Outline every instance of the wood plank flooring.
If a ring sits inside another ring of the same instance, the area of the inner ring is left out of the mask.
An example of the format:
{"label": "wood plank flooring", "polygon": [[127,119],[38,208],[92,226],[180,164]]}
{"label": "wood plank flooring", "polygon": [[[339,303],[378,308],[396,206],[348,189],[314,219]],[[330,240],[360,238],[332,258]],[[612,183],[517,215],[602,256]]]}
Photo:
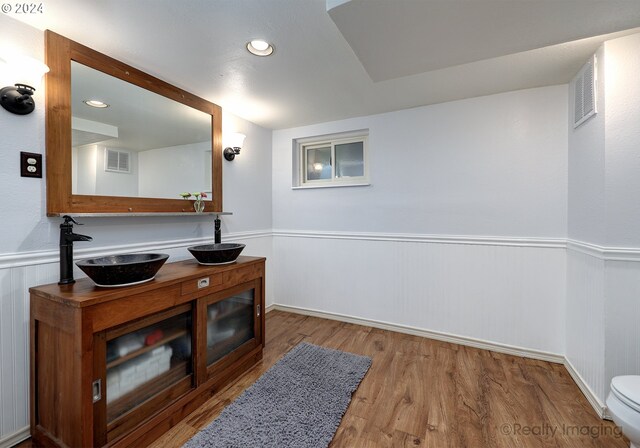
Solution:
{"label": "wood plank flooring", "polygon": [[154,448],[179,446],[214,419],[221,411],[289,350],[302,341],[369,356],[373,359],[372,366],[356,392],[330,447],[401,447],[465,448],[556,447],[579,448],[589,447],[628,448],[627,440],[615,435],[613,423],[600,420],[563,366],[362,326],[277,311],[272,311],[266,315],[266,346],[264,360],[221,393],[220,397],[209,401],[155,443]]}
{"label": "wood plank flooring", "polygon": [[619,435],[613,423],[600,420],[562,365],[528,359],[362,326],[277,311],[272,311],[266,315],[266,346],[263,360],[220,393],[195,411],[153,444],[154,448],[179,447],[218,416],[221,411],[289,350],[302,341],[369,356],[373,359],[371,367],[355,394],[330,446],[338,447],[523,448],[543,447],[592,448],[628,448],[628,442]]}

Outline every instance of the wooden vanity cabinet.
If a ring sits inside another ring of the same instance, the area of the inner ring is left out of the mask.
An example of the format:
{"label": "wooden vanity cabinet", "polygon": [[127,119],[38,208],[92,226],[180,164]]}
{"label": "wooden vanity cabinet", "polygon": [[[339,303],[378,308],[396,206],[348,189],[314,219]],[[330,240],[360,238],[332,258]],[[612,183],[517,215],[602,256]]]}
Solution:
{"label": "wooden vanity cabinet", "polygon": [[264,302],[265,258],[239,257],[235,263],[221,266],[201,266],[194,260],[165,264],[153,281],[140,285],[121,288],[99,288],[88,279],[82,279],[71,285],[52,284],[31,288],[31,432],[33,441],[38,445],[66,447],[110,446],[144,446],[157,438],[216,393],[228,383],[261,359],[264,342]]}

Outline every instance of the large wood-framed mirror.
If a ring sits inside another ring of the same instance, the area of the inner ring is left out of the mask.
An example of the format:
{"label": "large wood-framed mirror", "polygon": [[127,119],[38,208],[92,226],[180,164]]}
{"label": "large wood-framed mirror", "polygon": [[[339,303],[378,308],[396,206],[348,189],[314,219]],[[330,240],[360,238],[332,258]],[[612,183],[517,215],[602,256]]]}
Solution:
{"label": "large wood-framed mirror", "polygon": [[[180,199],[181,192],[207,192],[204,212],[222,212],[222,147],[221,138],[222,112],[220,107],[108,56],[47,30],[45,34],[46,64],[51,68],[45,79],[46,93],[47,216],[58,216],[62,214],[106,214],[195,213],[191,200]],[[88,107],[86,101],[100,100],[109,106],[101,108]]]}

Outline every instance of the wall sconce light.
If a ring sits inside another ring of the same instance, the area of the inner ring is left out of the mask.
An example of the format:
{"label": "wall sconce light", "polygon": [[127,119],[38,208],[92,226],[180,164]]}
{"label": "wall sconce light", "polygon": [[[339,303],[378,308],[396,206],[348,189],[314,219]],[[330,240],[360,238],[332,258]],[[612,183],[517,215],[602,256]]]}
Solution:
{"label": "wall sconce light", "polygon": [[26,115],[32,112],[36,108],[32,96],[36,90],[35,86],[39,87],[43,76],[49,71],[49,67],[37,60],[26,56],[16,56],[5,59],[11,78],[16,81],[15,86],[8,86],[0,89],[0,103],[4,109],[15,114]]}
{"label": "wall sconce light", "polygon": [[232,133],[229,137],[228,144],[229,142],[229,146],[225,148],[223,152],[224,158],[228,161],[232,161],[236,158],[234,157],[239,154],[246,136],[244,134],[236,133]]}

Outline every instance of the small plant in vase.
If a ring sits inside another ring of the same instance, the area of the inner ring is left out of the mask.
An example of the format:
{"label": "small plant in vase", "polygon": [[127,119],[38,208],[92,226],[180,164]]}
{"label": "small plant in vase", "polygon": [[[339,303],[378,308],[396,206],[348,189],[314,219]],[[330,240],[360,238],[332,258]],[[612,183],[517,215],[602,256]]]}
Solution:
{"label": "small plant in vase", "polygon": [[187,200],[193,197],[194,198],[194,202],[193,206],[196,213],[202,213],[205,207],[204,198],[207,198],[207,194],[204,192],[198,192],[192,193],[188,192],[184,192],[179,195],[184,199]]}

